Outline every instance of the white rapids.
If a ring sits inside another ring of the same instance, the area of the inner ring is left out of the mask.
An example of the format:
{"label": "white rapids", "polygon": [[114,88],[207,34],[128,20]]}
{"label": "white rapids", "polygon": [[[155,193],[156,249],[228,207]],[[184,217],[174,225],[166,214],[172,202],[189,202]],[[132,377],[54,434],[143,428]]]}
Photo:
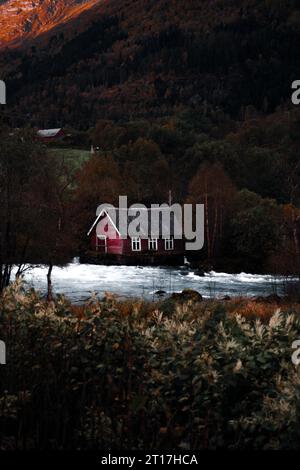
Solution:
{"label": "white rapids", "polygon": [[[213,271],[202,276],[185,268],[149,267],[125,266],[110,266],[81,264],[76,260],[65,267],[54,267],[52,277],[55,294],[63,294],[73,302],[84,302],[95,292],[100,298],[108,291],[123,297],[141,297],[154,300],[156,291],[163,291],[168,294],[186,289],[195,289],[205,297],[209,298],[229,296],[266,296],[276,292],[280,294],[283,289],[284,279],[279,277],[275,278],[270,275],[256,275],[243,273],[237,274],[218,273]],[[29,268],[25,273],[24,277],[29,286],[45,293],[47,268],[43,266]]]}

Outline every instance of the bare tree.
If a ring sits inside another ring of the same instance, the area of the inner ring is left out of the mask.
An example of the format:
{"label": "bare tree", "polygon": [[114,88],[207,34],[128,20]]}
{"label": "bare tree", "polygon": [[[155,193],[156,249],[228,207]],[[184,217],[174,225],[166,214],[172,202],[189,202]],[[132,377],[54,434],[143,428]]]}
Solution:
{"label": "bare tree", "polygon": [[235,193],[234,187],[230,179],[223,169],[219,164],[211,165],[205,164],[201,166],[189,185],[189,194],[188,198],[190,202],[204,204],[205,208],[205,225],[207,256],[210,261],[215,254],[216,248],[223,235],[225,217],[228,212]]}
{"label": "bare tree", "polygon": [[30,132],[16,132],[12,133],[0,133],[0,198],[1,202],[0,209],[0,292],[9,284],[14,266],[18,275],[21,275],[28,263],[36,263],[40,261],[40,254],[43,250],[41,233],[45,228],[44,223],[48,207],[51,202],[52,184],[54,178],[52,174],[53,166],[44,148],[35,142],[34,134]]}

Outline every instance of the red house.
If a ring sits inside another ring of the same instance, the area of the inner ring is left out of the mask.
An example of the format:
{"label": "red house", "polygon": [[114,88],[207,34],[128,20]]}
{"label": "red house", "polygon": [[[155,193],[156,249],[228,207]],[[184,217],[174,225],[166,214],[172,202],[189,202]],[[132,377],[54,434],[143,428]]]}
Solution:
{"label": "red house", "polygon": [[65,134],[62,128],[57,128],[59,129],[51,129],[39,130],[37,133],[38,139],[44,142],[49,142],[59,140],[63,138]]}
{"label": "red house", "polygon": [[[112,217],[111,209],[104,209],[98,216],[88,233],[90,240],[91,251],[97,254],[102,258],[106,256],[122,262],[125,264],[139,264],[145,262],[145,264],[176,264],[182,262],[184,255],[184,241],[175,238],[173,233],[167,237],[162,234],[172,231],[168,230],[164,230],[163,222],[160,218],[159,227],[159,235],[153,237],[150,235],[151,231],[151,223],[153,211],[162,209],[146,209],[149,223],[148,226],[148,233],[143,233],[138,237],[129,237],[127,233],[122,233],[120,221],[120,211],[123,209],[115,209],[115,217]],[[126,214],[127,222],[130,223],[129,217]],[[100,231],[98,224],[102,221]]]}

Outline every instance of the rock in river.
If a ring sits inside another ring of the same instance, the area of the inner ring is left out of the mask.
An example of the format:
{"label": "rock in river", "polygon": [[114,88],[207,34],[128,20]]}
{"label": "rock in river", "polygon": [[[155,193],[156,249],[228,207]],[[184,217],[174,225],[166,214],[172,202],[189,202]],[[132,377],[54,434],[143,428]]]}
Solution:
{"label": "rock in river", "polygon": [[202,295],[198,292],[194,290],[190,289],[185,289],[180,293],[176,293],[172,294],[171,298],[178,301],[185,302],[190,301],[197,302],[201,302],[203,299]]}

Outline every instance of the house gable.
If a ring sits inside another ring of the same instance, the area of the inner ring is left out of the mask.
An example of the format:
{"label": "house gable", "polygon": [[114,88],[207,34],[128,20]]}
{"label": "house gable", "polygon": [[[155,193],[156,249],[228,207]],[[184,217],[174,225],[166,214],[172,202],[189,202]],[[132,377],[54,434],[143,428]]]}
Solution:
{"label": "house gable", "polygon": [[[96,229],[97,226],[103,216],[107,218],[108,230],[109,230],[109,227],[112,227],[113,231],[117,233],[118,237],[121,237],[121,235],[117,227],[112,219],[108,213],[107,210],[103,209],[99,214],[96,219],[89,231],[87,235],[88,236],[90,236],[94,229]],[[107,232],[107,236],[109,236],[109,231]],[[105,233],[104,233],[100,235],[105,235]]]}

